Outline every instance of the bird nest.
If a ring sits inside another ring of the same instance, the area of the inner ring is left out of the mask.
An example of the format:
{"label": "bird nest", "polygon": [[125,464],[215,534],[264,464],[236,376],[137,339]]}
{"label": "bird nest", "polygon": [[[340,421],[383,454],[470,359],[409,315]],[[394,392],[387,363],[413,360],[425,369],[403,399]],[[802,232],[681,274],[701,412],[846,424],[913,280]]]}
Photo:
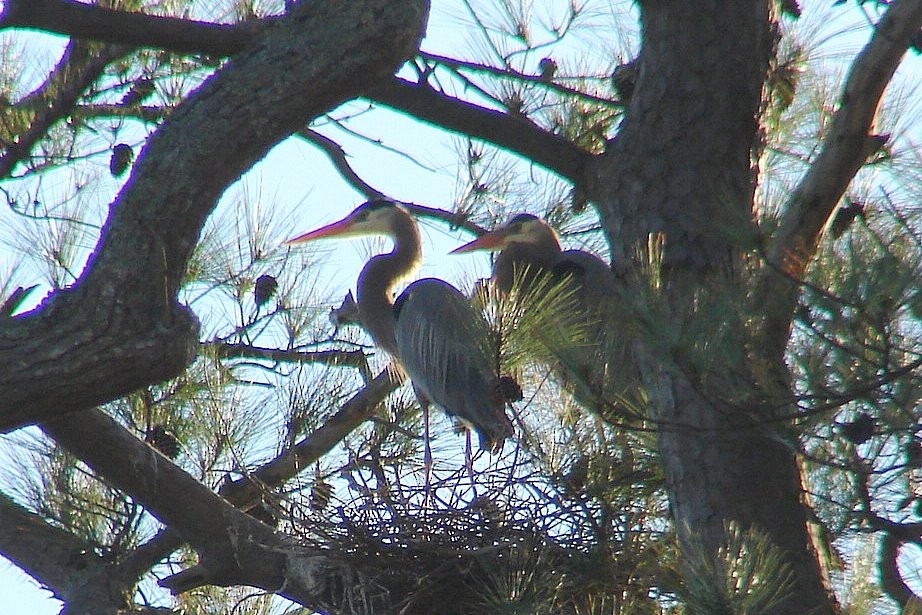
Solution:
{"label": "bird nest", "polygon": [[314,502],[313,508],[291,517],[292,531],[306,543],[329,553],[329,559],[344,572],[328,595],[331,613],[432,613],[457,614],[493,612],[514,607],[519,612],[577,612],[560,606],[582,600],[588,591],[616,595],[620,581],[629,575],[617,572],[617,557],[612,557],[613,542],[600,540],[597,512],[584,502],[566,502],[548,481],[539,481],[539,475],[510,477],[509,467],[484,471],[472,478],[463,468],[456,473],[438,478],[428,486],[417,484],[411,488],[372,481],[358,489],[353,483],[352,496],[337,506],[336,501]]}

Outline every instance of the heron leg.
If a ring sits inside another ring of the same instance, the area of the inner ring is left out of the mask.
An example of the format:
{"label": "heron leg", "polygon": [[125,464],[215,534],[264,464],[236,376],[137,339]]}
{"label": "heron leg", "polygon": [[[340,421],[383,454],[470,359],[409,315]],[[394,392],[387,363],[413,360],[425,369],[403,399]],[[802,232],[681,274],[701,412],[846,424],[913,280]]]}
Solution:
{"label": "heron leg", "polygon": [[466,438],[465,463],[468,474],[473,485],[474,483],[473,458],[473,451],[471,429],[465,430]]}
{"label": "heron leg", "polygon": [[424,461],[424,495],[423,508],[427,507],[430,499],[431,491],[431,477],[433,464],[430,441],[429,414],[430,401],[414,384],[413,389],[419,403],[422,415],[423,425]]}
{"label": "heron leg", "polygon": [[421,404],[424,435],[424,495],[423,508],[428,507],[431,491],[432,455],[430,441],[429,418],[429,403]]}

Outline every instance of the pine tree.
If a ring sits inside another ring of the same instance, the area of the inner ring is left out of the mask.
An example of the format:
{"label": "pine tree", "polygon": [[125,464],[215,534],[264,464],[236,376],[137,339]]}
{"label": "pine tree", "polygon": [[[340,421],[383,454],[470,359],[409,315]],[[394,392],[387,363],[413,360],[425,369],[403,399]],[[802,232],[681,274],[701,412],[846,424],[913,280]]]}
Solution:
{"label": "pine tree", "polygon": [[[0,552],[63,600],[65,613],[272,612],[285,597],[292,613],[857,613],[919,608],[902,548],[920,539],[922,251],[920,152],[912,98],[892,76],[898,65],[917,70],[922,1],[855,3],[738,2],[536,3],[496,0],[477,2],[170,2],[11,0],[3,8],[0,74],[0,190],[7,201],[0,287],[0,414],[5,462],[0,489]],[[495,456],[477,452],[451,422],[435,414],[427,443],[417,402],[388,356],[371,346],[351,299],[328,290],[351,287],[361,265],[282,245],[308,208],[319,210],[320,156],[330,160],[334,175],[363,197],[399,199],[428,228],[478,234],[527,211],[556,227],[565,247],[583,248],[611,262],[620,290],[588,320],[571,318],[579,301],[566,278],[500,294],[486,281],[462,284],[494,328],[488,352],[525,395],[511,407],[517,437]],[[417,137],[423,123],[457,135],[453,198],[427,196],[413,174],[436,175]],[[56,54],[20,27],[68,36]],[[382,136],[390,123],[415,127],[410,138],[392,144]],[[465,45],[440,42],[446,21],[463,27]],[[305,197],[274,189],[274,176],[304,188]],[[47,49],[46,65],[23,71]],[[426,445],[436,463],[424,468]]]}

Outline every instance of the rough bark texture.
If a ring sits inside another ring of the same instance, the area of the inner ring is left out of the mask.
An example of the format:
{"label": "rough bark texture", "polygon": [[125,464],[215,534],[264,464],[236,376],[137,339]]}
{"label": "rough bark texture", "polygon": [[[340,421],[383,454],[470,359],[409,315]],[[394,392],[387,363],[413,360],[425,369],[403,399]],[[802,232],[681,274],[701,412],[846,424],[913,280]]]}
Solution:
{"label": "rough bark texture", "polygon": [[137,494],[137,501],[160,520],[176,530],[200,555],[199,564],[160,582],[175,592],[186,591],[205,584],[224,585],[249,585],[277,592],[305,605],[320,607],[327,598],[328,585],[340,583],[325,554],[317,550],[299,547],[290,539],[233,507],[193,477],[172,463],[100,411],[91,409],[80,416],[66,416],[47,423],[44,428],[47,433],[114,486],[128,493]]}
{"label": "rough bark texture", "polygon": [[[637,84],[620,134],[591,174],[592,194],[598,201],[618,269],[625,269],[636,247],[646,245],[648,236],[662,234],[665,241],[663,298],[676,319],[694,327],[695,319],[724,318],[722,314],[694,313],[694,295],[706,287],[717,292],[737,293],[741,246],[749,228],[754,186],[750,158],[757,131],[762,85],[776,38],[768,1],[688,3],[653,0],[642,3],[644,39]],[[833,613],[834,606],[821,565],[811,545],[807,508],[802,505],[801,478],[794,454],[751,420],[759,408],[730,407],[705,388],[699,376],[683,369],[681,357],[671,356],[668,363],[651,351],[643,378],[651,397],[653,418],[660,423],[660,451],[679,535],[684,547],[697,542],[713,552],[724,542],[726,521],[762,528],[784,549],[797,580],[794,593],[771,613]],[[729,314],[725,327],[737,326]]]}
{"label": "rough bark texture", "polygon": [[262,35],[192,94],[148,142],[130,178],[115,202],[99,243],[83,275],[73,288],[53,294],[42,306],[24,317],[0,321],[0,400],[0,431],[112,400],[143,385],[158,382],[178,374],[194,358],[198,323],[188,310],[175,303],[177,289],[204,222],[224,190],[277,143],[316,116],[357,95],[372,82],[388,77],[416,48],[423,30],[427,8],[426,3],[369,1],[358,3],[304,3],[288,17],[268,26]]}
{"label": "rough bark texture", "polygon": [[128,608],[132,601],[122,575],[113,574],[111,563],[94,551],[94,545],[84,542],[66,530],[52,526],[39,516],[23,508],[4,495],[0,497],[0,549],[5,557],[14,562],[35,579],[54,591],[57,598],[67,603],[71,609],[83,608],[72,612],[93,612],[106,615]]}

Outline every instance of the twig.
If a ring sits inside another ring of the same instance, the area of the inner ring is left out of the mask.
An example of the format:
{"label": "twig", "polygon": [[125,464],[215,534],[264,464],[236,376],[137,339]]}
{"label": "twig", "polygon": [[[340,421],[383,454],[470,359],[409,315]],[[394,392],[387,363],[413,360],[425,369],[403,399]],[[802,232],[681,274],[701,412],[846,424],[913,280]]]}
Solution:
{"label": "twig", "polygon": [[[483,73],[502,78],[532,83],[560,93],[580,98],[602,105],[612,107],[620,107],[624,104],[619,101],[591,94],[563,85],[555,80],[549,80],[539,75],[530,75],[510,69],[493,67],[483,64],[461,60],[425,52],[420,52],[419,56],[428,61],[434,62],[456,70],[468,70]],[[558,77],[555,79],[569,79],[564,77]]]}
{"label": "twig", "polygon": [[349,163],[347,159],[347,154],[339,143],[313,130],[305,128],[295,133],[300,137],[320,147],[328,156],[342,177],[369,200],[384,197],[384,193],[374,188],[362,179]]}

